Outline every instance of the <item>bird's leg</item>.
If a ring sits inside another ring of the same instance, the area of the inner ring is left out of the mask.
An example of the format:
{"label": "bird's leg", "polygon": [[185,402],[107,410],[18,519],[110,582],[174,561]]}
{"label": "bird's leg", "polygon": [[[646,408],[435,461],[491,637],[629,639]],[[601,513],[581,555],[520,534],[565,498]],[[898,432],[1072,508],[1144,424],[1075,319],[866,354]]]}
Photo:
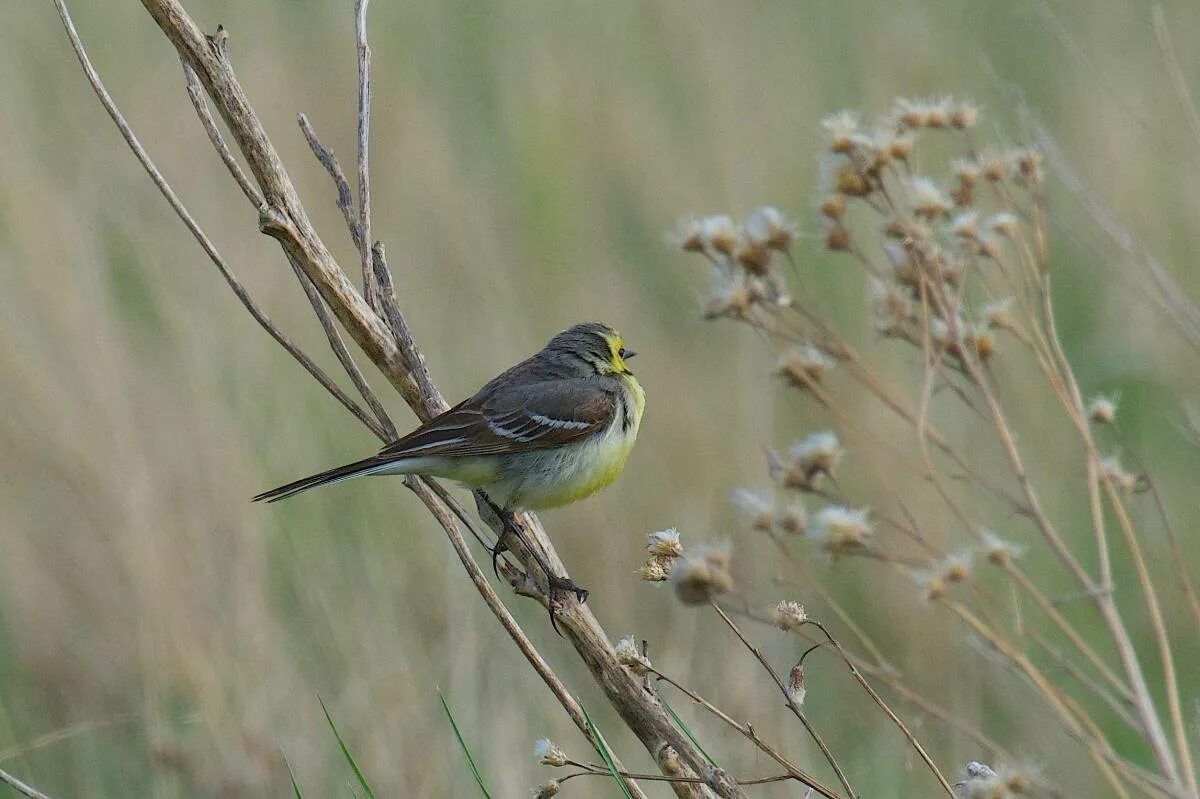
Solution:
{"label": "bird's leg", "polygon": [[509,510],[502,508],[492,501],[485,492],[479,490],[479,494],[502,522],[502,530],[495,548],[491,550],[494,571],[501,553],[510,550],[505,541],[506,535],[511,535],[523,545],[546,575],[550,602],[550,611],[552,626],[558,631],[553,608],[555,594],[560,591],[572,592],[580,603],[586,602],[590,591],[577,585],[569,576],[558,576],[545,560],[540,551],[529,543],[516,523],[515,515]]}

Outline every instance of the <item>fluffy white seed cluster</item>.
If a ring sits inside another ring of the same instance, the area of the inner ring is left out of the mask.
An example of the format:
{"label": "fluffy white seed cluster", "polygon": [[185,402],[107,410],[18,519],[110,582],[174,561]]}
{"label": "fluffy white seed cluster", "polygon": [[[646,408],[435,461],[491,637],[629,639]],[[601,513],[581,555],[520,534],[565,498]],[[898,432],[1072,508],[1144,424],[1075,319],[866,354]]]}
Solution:
{"label": "fluffy white seed cluster", "polygon": [[728,544],[711,544],[698,547],[693,551],[684,555],[671,571],[671,579],[677,598],[683,603],[689,605],[703,604],[733,589],[733,580],[730,571],[731,551]]}
{"label": "fluffy white seed cluster", "polygon": [[869,510],[865,508],[852,508],[841,505],[830,505],[821,509],[810,522],[808,535],[825,552],[834,558],[859,553],[866,549],[873,532],[873,526],[869,517]]}
{"label": "fluffy white seed cluster", "polygon": [[634,635],[629,635],[622,638],[615,644],[614,649],[618,662],[637,676],[645,676],[651,670],[651,664],[649,660],[642,652]]}

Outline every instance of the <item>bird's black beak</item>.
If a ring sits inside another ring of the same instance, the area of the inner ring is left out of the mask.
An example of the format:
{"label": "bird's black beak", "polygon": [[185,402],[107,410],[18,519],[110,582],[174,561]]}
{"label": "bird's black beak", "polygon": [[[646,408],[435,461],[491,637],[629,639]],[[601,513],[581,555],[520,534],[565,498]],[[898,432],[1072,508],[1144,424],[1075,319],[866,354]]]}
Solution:
{"label": "bird's black beak", "polygon": [[623,354],[623,360],[627,360],[631,359],[637,355],[637,353],[633,351],[627,351]]}

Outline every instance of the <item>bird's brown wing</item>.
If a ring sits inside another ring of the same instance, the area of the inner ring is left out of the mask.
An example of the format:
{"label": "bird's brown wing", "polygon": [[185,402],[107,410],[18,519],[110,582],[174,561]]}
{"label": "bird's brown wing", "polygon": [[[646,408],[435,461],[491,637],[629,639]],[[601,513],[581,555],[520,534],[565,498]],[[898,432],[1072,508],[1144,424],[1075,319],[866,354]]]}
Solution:
{"label": "bird's brown wing", "polygon": [[612,421],[617,409],[616,401],[611,393],[589,381],[569,381],[555,380],[507,390],[483,399],[472,398],[448,410],[411,433],[385,447],[376,457],[388,461],[406,458],[430,456],[453,457],[506,454],[554,447],[581,440],[606,428]]}

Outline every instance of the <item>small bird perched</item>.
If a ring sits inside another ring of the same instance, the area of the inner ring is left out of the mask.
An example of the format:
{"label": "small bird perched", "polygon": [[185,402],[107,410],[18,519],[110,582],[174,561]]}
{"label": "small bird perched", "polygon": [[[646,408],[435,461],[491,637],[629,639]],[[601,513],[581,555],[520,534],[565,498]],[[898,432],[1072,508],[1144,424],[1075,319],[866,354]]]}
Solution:
{"label": "small bird perched", "polygon": [[[622,337],[608,325],[593,322],[578,324],[554,336],[540,352],[500,374],[473,395],[367,458],[306,477],[255,496],[254,500],[278,501],[310,489],[364,475],[425,475],[450,479],[481,492],[505,522],[506,531],[516,532],[511,513],[518,510],[535,510],[568,504],[593,494],[619,477],[636,438],[644,408],[644,391],[626,364],[635,354],[625,348]],[[573,590],[581,600],[587,595],[567,578],[556,577],[542,562],[552,589]],[[502,540],[493,552],[494,559],[504,549]]]}

